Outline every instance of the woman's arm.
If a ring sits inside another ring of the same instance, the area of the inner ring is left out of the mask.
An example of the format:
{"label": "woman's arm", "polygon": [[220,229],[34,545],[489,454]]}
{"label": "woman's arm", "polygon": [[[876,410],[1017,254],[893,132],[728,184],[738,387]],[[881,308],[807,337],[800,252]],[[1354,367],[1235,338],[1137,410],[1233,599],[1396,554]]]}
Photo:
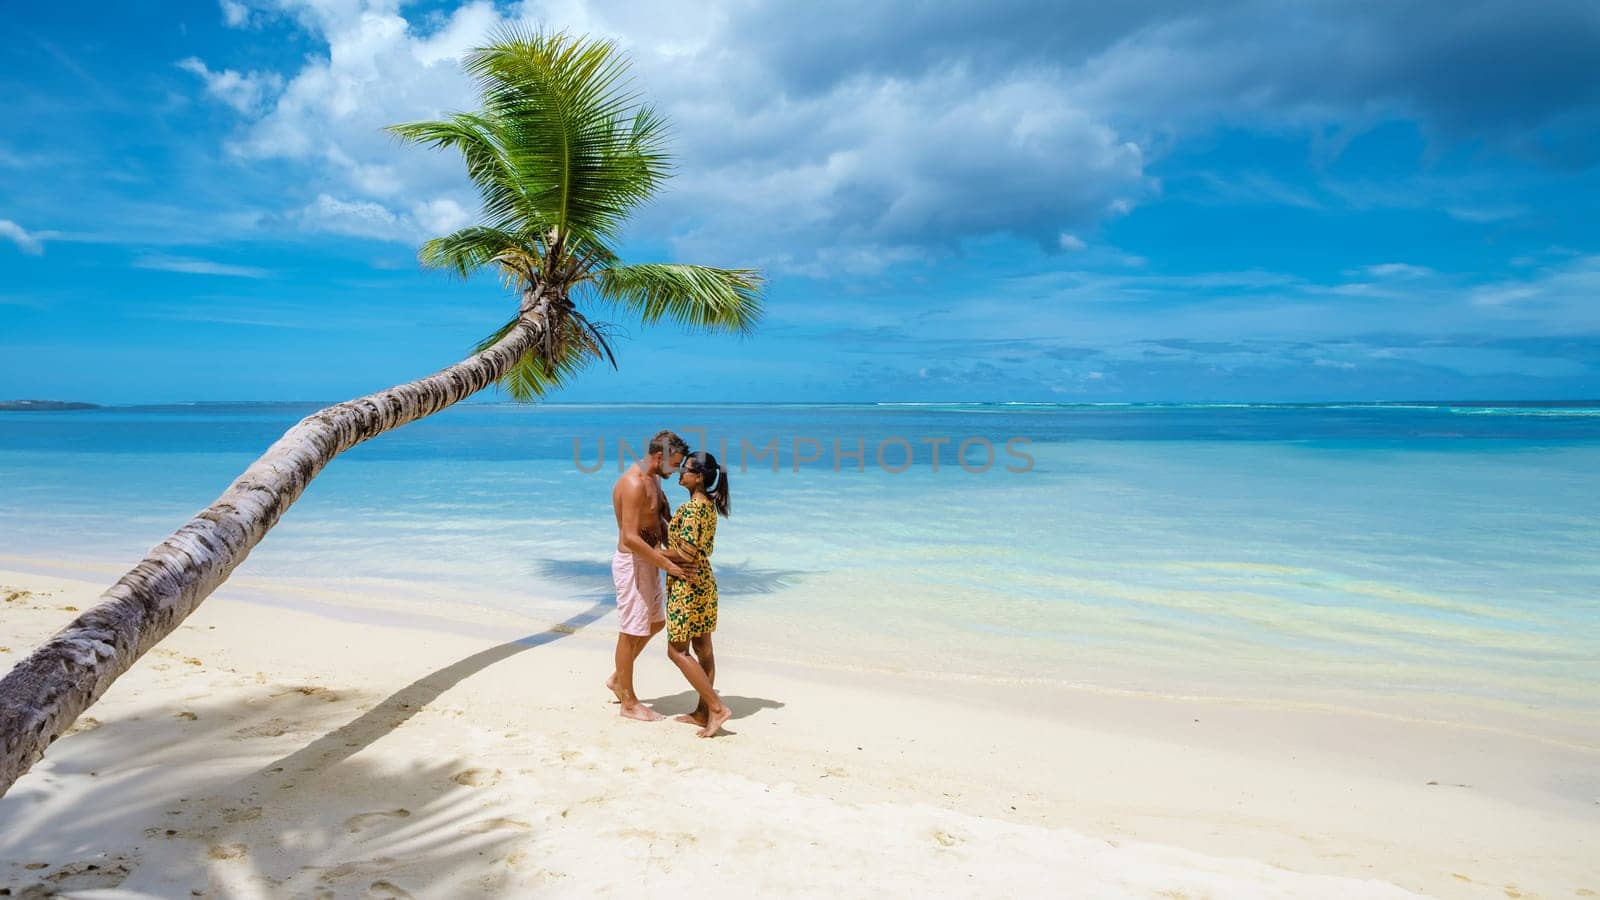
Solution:
{"label": "woman's arm", "polygon": [[694,510],[686,510],[669,533],[669,557],[676,555],[675,562],[699,563],[705,559],[706,555],[704,548],[707,536],[707,530],[703,517],[696,514]]}

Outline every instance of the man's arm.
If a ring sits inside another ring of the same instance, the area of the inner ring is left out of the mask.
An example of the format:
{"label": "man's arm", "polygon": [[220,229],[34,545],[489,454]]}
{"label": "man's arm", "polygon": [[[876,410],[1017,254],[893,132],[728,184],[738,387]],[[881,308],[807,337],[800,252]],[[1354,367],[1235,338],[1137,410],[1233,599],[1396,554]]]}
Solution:
{"label": "man's arm", "polygon": [[653,498],[647,498],[643,488],[636,482],[629,480],[622,485],[619,500],[618,517],[620,542],[624,549],[647,560],[675,577],[682,578],[686,575],[679,566],[641,536],[641,508],[647,504],[654,509]]}

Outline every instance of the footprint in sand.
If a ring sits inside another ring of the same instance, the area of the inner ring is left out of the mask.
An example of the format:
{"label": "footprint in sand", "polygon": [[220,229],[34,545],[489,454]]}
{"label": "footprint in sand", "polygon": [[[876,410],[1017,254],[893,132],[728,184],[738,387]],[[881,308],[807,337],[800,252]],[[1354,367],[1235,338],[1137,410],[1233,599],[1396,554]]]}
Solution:
{"label": "footprint in sand", "polygon": [[190,711],[182,711],[174,715],[178,718],[189,721],[194,721],[198,719],[198,715]]}
{"label": "footprint in sand", "polygon": [[586,759],[583,752],[568,750],[560,752],[559,756],[560,762],[569,768],[575,768],[582,771],[596,771],[599,767],[594,763]]}
{"label": "footprint in sand", "polygon": [[241,737],[276,737],[284,734],[291,730],[290,723],[278,718],[274,718],[259,724],[236,730],[234,734]]}
{"label": "footprint in sand", "polygon": [[360,814],[351,817],[344,822],[348,832],[353,833],[360,831],[379,823],[385,819],[392,818],[406,818],[410,816],[410,810],[403,808],[399,808],[389,811],[378,811]]}
{"label": "footprint in sand", "polygon": [[380,880],[372,883],[369,887],[368,892],[369,896],[385,898],[412,898],[413,895],[391,882],[384,880]]}
{"label": "footprint in sand", "polygon": [[211,859],[218,860],[238,859],[248,855],[248,846],[242,843],[233,843],[224,845],[212,845],[208,850],[208,855]]}
{"label": "footprint in sand", "polygon": [[223,817],[224,821],[230,824],[235,824],[257,820],[263,815],[263,807],[255,806],[249,808],[227,811]]}
{"label": "footprint in sand", "polygon": [[945,848],[953,847],[963,842],[961,838],[941,830],[936,829],[932,832],[932,836],[936,843]]}
{"label": "footprint in sand", "polygon": [[493,770],[481,768],[472,768],[456,774],[450,779],[456,784],[464,786],[479,787],[493,785],[499,781],[501,773],[499,769]]}
{"label": "footprint in sand", "polygon": [[468,833],[483,833],[500,830],[530,831],[533,826],[528,822],[518,819],[506,817],[496,817],[464,826],[462,830]]}
{"label": "footprint in sand", "polygon": [[272,694],[269,699],[274,699],[292,694],[297,694],[309,697],[315,697],[326,702],[336,702],[343,698],[338,693],[323,687],[307,685],[300,685]]}
{"label": "footprint in sand", "polygon": [[91,731],[102,726],[102,722],[92,717],[85,716],[78,719],[65,733],[68,735]]}
{"label": "footprint in sand", "polygon": [[62,892],[72,892],[115,889],[132,873],[134,861],[126,857],[108,857],[95,862],[81,861],[64,864],[54,871],[42,877],[51,886],[35,885],[24,889],[21,896],[55,896]]}

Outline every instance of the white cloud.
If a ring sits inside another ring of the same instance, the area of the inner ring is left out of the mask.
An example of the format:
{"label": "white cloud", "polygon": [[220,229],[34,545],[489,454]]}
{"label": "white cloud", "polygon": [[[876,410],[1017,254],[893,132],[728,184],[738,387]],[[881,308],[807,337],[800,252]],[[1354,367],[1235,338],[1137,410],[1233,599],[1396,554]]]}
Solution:
{"label": "white cloud", "polygon": [[220,4],[224,17],[225,24],[234,28],[241,28],[247,26],[250,20],[250,10],[248,6],[238,0],[220,0]]}
{"label": "white cloud", "polygon": [[1373,277],[1389,279],[1411,279],[1427,277],[1437,274],[1434,270],[1427,267],[1395,262],[1374,265],[1366,267],[1365,272]]}
{"label": "white cloud", "polygon": [[405,211],[397,211],[380,202],[357,199],[343,199],[324,193],[290,216],[306,231],[327,232],[380,240],[413,243],[457,229],[472,222],[472,214],[453,199],[443,198],[416,203]]}
{"label": "white cloud", "polygon": [[225,264],[202,259],[162,255],[151,255],[137,258],[132,265],[137,268],[193,274],[260,279],[270,277],[272,273],[268,270],[256,267]]}
{"label": "white cloud", "polygon": [[[970,237],[1009,231],[1053,248],[1063,230],[1126,211],[1151,191],[1142,149],[1070,101],[1064,71],[1024,69],[998,77],[950,65],[907,78],[854,77],[811,95],[786,90],[770,60],[729,28],[732,11],[709,6],[688,12],[639,3],[526,2],[503,13],[487,2],[471,2],[438,19],[409,21],[387,0],[275,0],[272,11],[290,16],[328,46],[283,82],[281,93],[228,146],[240,159],[295,159],[331,181],[330,190],[297,213],[305,225],[408,241],[416,227],[456,223],[477,204],[455,155],[401,145],[383,132],[383,126],[477,106],[475,93],[457,60],[510,21],[615,38],[634,61],[637,83],[672,119],[678,173],[659,203],[640,214],[639,229],[666,237],[678,253],[709,262],[769,263],[795,271],[825,272],[846,255],[858,271],[924,256],[929,245],[953,246]],[[228,84],[243,105],[246,88]]]}
{"label": "white cloud", "polygon": [[356,200],[342,200],[323,193],[297,213],[296,217],[307,231],[322,231],[385,240],[407,240],[412,233],[400,216],[380,203]]}
{"label": "white cloud", "polygon": [[[445,200],[467,211],[477,206],[454,155],[399,145],[382,126],[476,106],[475,93],[456,60],[500,27],[512,22],[616,39],[635,64],[638,85],[672,120],[679,175],[635,227],[665,239],[678,254],[712,262],[764,263],[790,271],[830,271],[831,261],[851,253],[860,265],[934,256],[972,236],[1006,232],[1050,248],[1146,201],[1159,189],[1146,164],[1182,136],[1226,124],[1308,134],[1332,157],[1362,128],[1394,117],[1444,122],[1464,107],[1452,80],[1412,70],[1411,45],[1452,66],[1469,61],[1442,35],[1417,37],[1411,15],[1384,7],[1353,18],[1319,8],[1291,14],[1253,4],[1223,4],[1203,16],[1176,2],[1078,10],[1066,28],[1046,3],[1004,2],[986,13],[887,2],[868,11],[721,2],[684,7],[633,0],[528,0],[503,6],[479,0],[442,12],[420,13],[398,0],[219,0],[229,25],[275,16],[298,23],[321,47],[278,81],[193,66],[234,107],[259,110],[228,146],[241,160],[284,159],[304,164],[311,187],[287,205],[296,212],[318,191],[347,203],[376,203],[396,218],[425,224]],[[1411,182],[1375,197],[1373,186],[1326,184],[1312,190],[1249,172],[1198,186],[1221,202],[1267,202],[1315,209],[1336,204],[1440,208],[1470,221],[1493,221],[1520,212],[1467,184]],[[1468,30],[1494,43],[1509,4]],[[1249,39],[1262,31],[1291,35],[1280,42]]]}
{"label": "white cloud", "polygon": [[1069,233],[1063,232],[1059,235],[1058,242],[1060,249],[1072,252],[1080,251],[1085,249],[1087,245],[1083,240]]}
{"label": "white cloud", "polygon": [[250,114],[262,108],[283,86],[282,76],[272,72],[253,72],[242,74],[231,69],[212,71],[198,58],[190,57],[178,62],[179,67],[200,77],[204,82],[207,93],[241,113]]}
{"label": "white cloud", "polygon": [[33,234],[11,220],[0,219],[0,237],[10,240],[22,252],[29,255],[41,255],[43,251],[43,245],[39,235]]}
{"label": "white cloud", "polygon": [[451,198],[442,198],[418,204],[413,209],[412,217],[424,232],[433,235],[452,232],[470,223],[473,218],[472,213]]}

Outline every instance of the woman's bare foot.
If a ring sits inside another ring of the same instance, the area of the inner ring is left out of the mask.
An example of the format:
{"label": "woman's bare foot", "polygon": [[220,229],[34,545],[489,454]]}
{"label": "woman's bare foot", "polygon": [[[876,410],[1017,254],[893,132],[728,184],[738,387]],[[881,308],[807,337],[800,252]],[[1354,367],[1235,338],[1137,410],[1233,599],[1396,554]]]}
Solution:
{"label": "woman's bare foot", "polygon": [[617,682],[617,675],[614,671],[607,679],[605,683],[606,688],[612,692],[616,697],[618,702],[622,702],[623,698],[622,694],[619,689]]}
{"label": "woman's bare foot", "polygon": [[731,709],[723,705],[720,709],[710,711],[705,725],[698,733],[698,737],[707,738],[712,737],[721,731],[723,724],[731,718]]}
{"label": "woman's bare foot", "polygon": [[631,704],[623,703],[620,712],[620,716],[640,721],[649,722],[660,721],[666,717],[641,702],[636,701]]}
{"label": "woman's bare foot", "polygon": [[684,714],[674,717],[674,721],[695,725],[703,727],[708,723],[708,713],[704,710],[698,709],[689,714]]}

